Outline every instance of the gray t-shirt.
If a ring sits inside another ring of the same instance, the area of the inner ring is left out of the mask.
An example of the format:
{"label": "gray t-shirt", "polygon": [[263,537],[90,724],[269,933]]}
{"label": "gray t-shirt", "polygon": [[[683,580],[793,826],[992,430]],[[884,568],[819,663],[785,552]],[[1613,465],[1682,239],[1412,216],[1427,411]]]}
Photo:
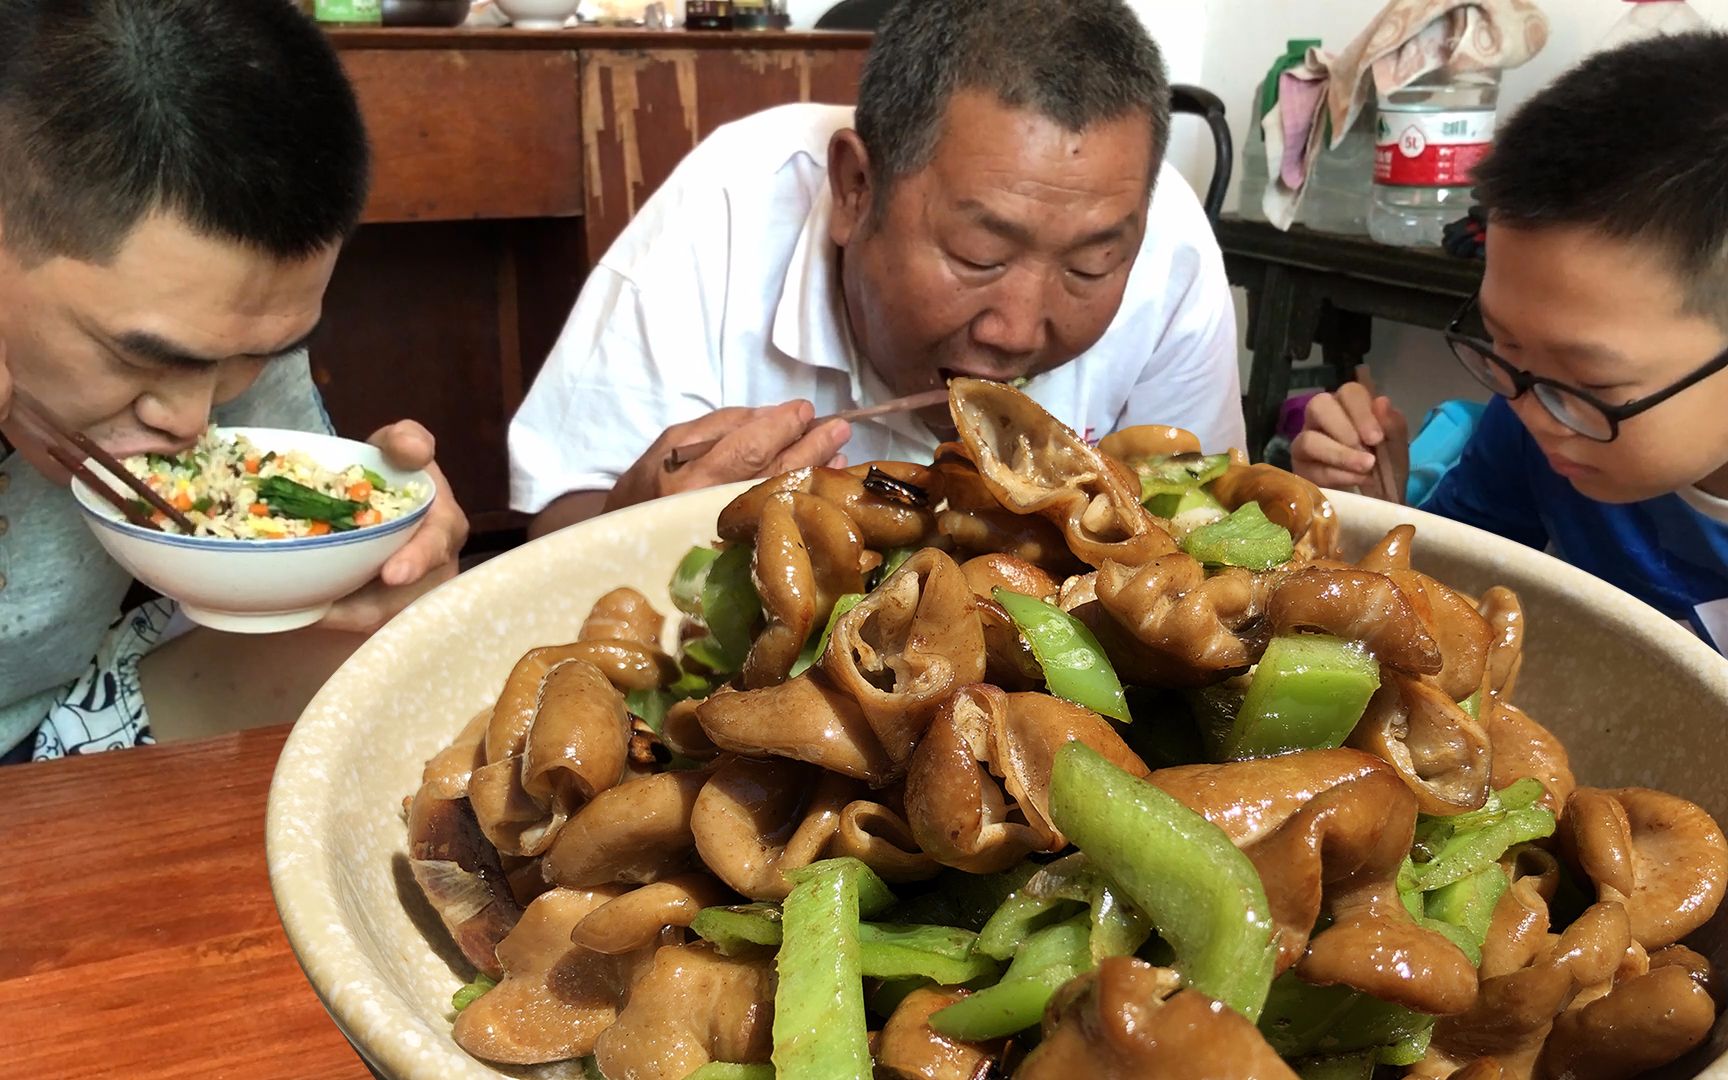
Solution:
{"label": "gray t-shirt", "polygon": [[[39,725],[57,695],[87,668],[114,620],[133,579],[107,555],[83,521],[70,490],[50,483],[16,452],[0,458],[0,754],[14,747]],[[307,355],[303,352],[271,362],[246,394],[213,411],[216,423],[321,431],[333,430],[311,377]]]}

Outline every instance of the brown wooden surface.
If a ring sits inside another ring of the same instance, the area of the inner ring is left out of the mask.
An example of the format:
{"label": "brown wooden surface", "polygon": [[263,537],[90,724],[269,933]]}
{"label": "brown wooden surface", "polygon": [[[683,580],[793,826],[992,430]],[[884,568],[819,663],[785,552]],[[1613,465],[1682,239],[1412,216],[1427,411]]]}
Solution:
{"label": "brown wooden surface", "polygon": [[262,826],[269,783],[287,726],[0,770],[0,990],[0,1014],[9,1073],[23,1077],[208,1078],[365,1080],[370,1074],[328,1017],[294,959],[277,918],[267,880]]}
{"label": "brown wooden surface", "polygon": [[865,54],[860,48],[784,50],[767,51],[746,46],[731,50],[660,48],[645,50],[585,49],[580,52],[588,251],[598,259],[649,196],[697,143],[722,125],[774,106],[797,102],[854,103]]}
{"label": "brown wooden surface", "polygon": [[629,49],[675,48],[720,49],[867,49],[873,35],[859,31],[819,31],[747,32],[670,30],[654,31],[618,28],[586,28],[556,31],[520,31],[507,28],[328,28],[329,38],[338,50],[362,49],[569,50],[592,48]]}
{"label": "brown wooden surface", "polygon": [[572,135],[580,130],[576,53],[565,51],[478,51],[439,49],[422,51],[346,50],[340,56],[358,95],[373,150],[373,183],[363,220],[373,222],[569,216],[582,211],[580,140]]}

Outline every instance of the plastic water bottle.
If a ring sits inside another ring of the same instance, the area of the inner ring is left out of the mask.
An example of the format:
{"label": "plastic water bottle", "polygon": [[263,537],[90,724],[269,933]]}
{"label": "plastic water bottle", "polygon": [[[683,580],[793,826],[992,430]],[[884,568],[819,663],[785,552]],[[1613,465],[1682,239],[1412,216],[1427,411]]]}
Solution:
{"label": "plastic water bottle", "polygon": [[1336,147],[1328,145],[1317,157],[1296,218],[1297,222],[1317,231],[1355,235],[1367,235],[1376,146],[1374,105],[1370,102],[1359,113],[1345,137]]}
{"label": "plastic water bottle", "polygon": [[1399,246],[1440,246],[1445,224],[1464,216],[1471,203],[1471,170],[1486,156],[1492,140],[1499,85],[1499,72],[1452,73],[1442,69],[1431,73],[1398,90],[1379,96],[1372,206],[1369,215],[1369,233],[1378,242]]}
{"label": "plastic water bottle", "polygon": [[1274,62],[1266,77],[1256,85],[1250,126],[1245,135],[1241,166],[1241,179],[1238,191],[1238,213],[1247,220],[1266,221],[1263,207],[1264,195],[1270,181],[1270,170],[1262,127],[1263,118],[1277,101],[1280,77],[1283,72],[1302,63],[1310,47],[1320,47],[1320,39],[1289,39],[1284,53]]}
{"label": "plastic water bottle", "polygon": [[1603,38],[1600,48],[1610,49],[1635,41],[1667,34],[1683,33],[1707,28],[1707,22],[1683,0],[1625,0],[1631,7]]}

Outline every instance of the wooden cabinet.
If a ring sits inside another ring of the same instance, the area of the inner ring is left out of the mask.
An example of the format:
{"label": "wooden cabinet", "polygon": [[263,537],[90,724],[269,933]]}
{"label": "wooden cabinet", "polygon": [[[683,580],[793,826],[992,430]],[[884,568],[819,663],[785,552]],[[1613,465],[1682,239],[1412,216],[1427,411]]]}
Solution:
{"label": "wooden cabinet", "polygon": [[373,148],[373,186],[361,227],[344,252],[327,295],[324,326],[312,350],[314,373],[339,430],[360,436],[397,418],[419,419],[437,435],[441,462],[484,547],[507,543],[522,523],[508,511],[506,425],[561,328],[589,267],[690,148],[720,125],[774,105],[804,101],[852,103],[870,36],[866,34],[369,29],[330,32],[361,102]]}

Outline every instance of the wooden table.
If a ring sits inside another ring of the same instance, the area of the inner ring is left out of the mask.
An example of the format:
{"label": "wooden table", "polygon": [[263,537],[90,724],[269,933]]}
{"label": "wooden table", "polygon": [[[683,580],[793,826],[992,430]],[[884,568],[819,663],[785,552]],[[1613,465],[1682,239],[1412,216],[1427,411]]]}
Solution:
{"label": "wooden table", "polygon": [[1291,389],[1291,368],[1318,344],[1336,382],[1349,379],[1370,348],[1372,319],[1381,318],[1436,330],[1444,329],[1464,301],[1480,287],[1482,262],[1454,257],[1437,250],[1389,247],[1363,237],[1319,233],[1297,225],[1285,233],[1266,223],[1226,215],[1217,222],[1216,231],[1231,284],[1244,287],[1248,295],[1247,342],[1253,356],[1245,407],[1249,452],[1258,459],[1275,430],[1279,410]]}
{"label": "wooden table", "polygon": [[271,898],[265,864],[264,815],[269,781],[289,727],[285,725],[190,742],[0,769],[0,1023],[9,1071],[24,1077],[208,1078],[366,1080],[371,1074],[328,1017],[289,949]]}
{"label": "wooden table", "polygon": [[329,35],[357,92],[373,150],[373,185],[361,226],[341,257],[326,297],[323,328],[312,348],[313,372],[339,430],[353,436],[406,416],[425,422],[439,440],[441,464],[483,543],[489,534],[511,540],[523,522],[507,508],[506,426],[565,322],[587,272],[687,152],[719,126],[772,106],[797,102],[852,103],[871,34],[850,32],[705,32],[589,29],[585,30],[403,29],[333,29]]}

